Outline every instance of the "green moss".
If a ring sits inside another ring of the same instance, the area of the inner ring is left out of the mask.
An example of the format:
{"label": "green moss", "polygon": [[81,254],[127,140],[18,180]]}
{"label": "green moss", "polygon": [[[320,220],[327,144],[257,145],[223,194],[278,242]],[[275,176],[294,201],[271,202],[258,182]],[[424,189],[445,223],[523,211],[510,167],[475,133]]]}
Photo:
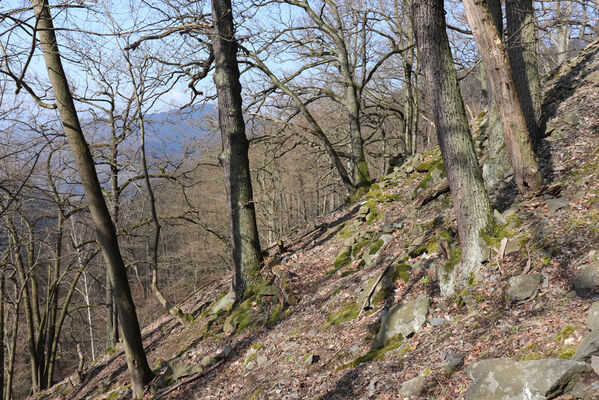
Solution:
{"label": "green moss", "polygon": [[396,271],[397,278],[395,279],[399,278],[406,283],[410,280],[411,274],[411,269],[412,269],[410,265],[405,263],[401,263],[396,266],[395,272]]}
{"label": "green moss", "polygon": [[557,350],[557,357],[561,359],[572,359],[576,351],[576,346],[574,345],[566,345]]}
{"label": "green moss", "polygon": [[112,392],[111,392],[107,398],[107,400],[116,400],[119,396],[119,392],[120,391],[116,390]]}
{"label": "green moss", "polygon": [[456,265],[460,262],[461,258],[461,247],[458,246],[450,250],[450,255],[448,260],[445,264],[444,269],[446,274],[447,274],[451,273]]}
{"label": "green moss", "polygon": [[378,239],[370,246],[369,250],[369,254],[372,255],[377,254],[382,247],[384,243],[383,239]]}
{"label": "green moss", "polygon": [[333,263],[333,268],[334,272],[350,264],[352,260],[352,251],[351,247],[346,247],[339,253]]}
{"label": "green moss", "polygon": [[105,349],[105,353],[109,355],[110,356],[114,355],[115,354],[117,350],[116,347],[109,347]]}
{"label": "green moss", "polygon": [[428,172],[436,168],[442,168],[443,166],[443,161],[441,157],[437,157],[426,161],[424,161],[416,166],[414,169],[418,172]]}
{"label": "green moss", "polygon": [[329,315],[327,320],[322,327],[326,328],[333,325],[336,325],[350,321],[354,319],[358,316],[359,312],[359,306],[355,302],[351,302],[345,304],[340,310]]}
{"label": "green moss", "polygon": [[426,244],[424,244],[410,250],[408,253],[408,255],[412,258],[418,257],[427,251],[427,247]]}
{"label": "green moss", "polygon": [[341,277],[345,277],[353,274],[357,272],[357,270],[346,270],[341,273]]}
{"label": "green moss", "polygon": [[556,335],[555,340],[557,342],[562,342],[571,337],[575,330],[575,327],[571,325],[567,325]]}
{"label": "green moss", "polygon": [[304,363],[305,363],[308,358],[312,355],[314,354],[311,352],[309,352],[307,353],[301,358],[301,362]]}
{"label": "green moss", "polygon": [[360,252],[363,247],[367,246],[370,242],[369,240],[365,240],[355,244],[352,249],[352,255],[355,259]]}
{"label": "green moss", "polygon": [[282,306],[281,304],[277,304],[273,309],[266,323],[269,327],[275,325],[282,319],[283,315],[282,310],[283,312]]}
{"label": "green moss", "polygon": [[424,177],[414,189],[412,196],[413,199],[417,197],[420,192],[421,189],[426,189],[429,185],[432,180],[433,172],[439,168],[440,168],[440,172],[439,177],[443,179],[446,175],[444,167],[442,162],[438,168],[434,168],[428,171]]}
{"label": "green moss", "polygon": [[259,396],[262,392],[262,387],[261,387],[257,389],[256,389],[248,399],[249,400],[256,400],[260,398]]}
{"label": "green moss", "polygon": [[337,237],[341,239],[346,239],[350,237],[354,234],[354,228],[355,228],[352,222],[353,221],[349,221],[347,222],[346,222],[343,228],[338,232]]}
{"label": "green moss", "polygon": [[506,238],[511,238],[515,236],[515,231],[507,227],[502,226],[494,222],[491,222],[486,230],[481,230],[480,237],[486,242],[488,246],[500,248],[499,247],[502,239],[508,237]]}
{"label": "green moss", "polygon": [[[384,346],[379,348],[375,348],[371,350],[367,353],[358,357],[350,362],[343,364],[335,369],[338,370],[342,370],[348,368],[354,368],[363,363],[364,363],[376,360],[380,360],[384,357],[386,353],[392,350],[396,349],[401,346],[404,342],[403,336],[401,334],[397,334],[391,338],[386,341]],[[402,349],[401,355],[405,354],[409,349]]]}
{"label": "green moss", "polygon": [[361,199],[369,190],[369,186],[362,186],[357,189],[354,192],[347,200],[349,204],[353,204],[357,201]]}
{"label": "green moss", "polygon": [[522,221],[520,217],[516,214],[518,213],[514,213],[506,218],[508,225],[513,226],[511,227],[517,228],[521,226],[522,225]]}
{"label": "green moss", "polygon": [[543,353],[538,351],[538,344],[531,344],[516,351],[513,358],[518,361],[525,360],[537,360],[545,358]]}

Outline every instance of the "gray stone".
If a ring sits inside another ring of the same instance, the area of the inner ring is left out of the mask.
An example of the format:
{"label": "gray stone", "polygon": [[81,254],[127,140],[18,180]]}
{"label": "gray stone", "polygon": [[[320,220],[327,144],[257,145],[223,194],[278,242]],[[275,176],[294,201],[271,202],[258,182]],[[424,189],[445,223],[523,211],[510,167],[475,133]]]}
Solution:
{"label": "gray stone", "polygon": [[260,366],[266,363],[268,359],[266,356],[262,355],[256,358],[257,365]]}
{"label": "gray stone", "polygon": [[261,287],[260,294],[262,296],[275,296],[279,295],[280,291],[279,287],[275,285],[270,285],[262,288]]}
{"label": "gray stone", "polygon": [[172,365],[172,375],[174,380],[184,377],[193,375],[197,373],[203,372],[204,368],[200,365],[195,365],[182,362]]}
{"label": "gray stone", "polygon": [[[368,309],[372,308],[371,302],[373,298],[377,298],[381,293],[389,293],[395,288],[395,282],[394,278],[395,272],[395,268],[387,268],[383,271],[382,271],[366,282],[363,288],[358,295],[358,306],[364,307],[364,309]],[[376,288],[372,289],[376,283]]]}
{"label": "gray stone", "polygon": [[316,360],[314,354],[312,353],[308,353],[303,357],[302,362],[303,364],[308,366],[313,364],[315,361]]}
{"label": "gray stone", "polygon": [[418,376],[416,377],[404,382],[401,386],[399,390],[398,394],[400,398],[418,398],[424,389],[425,384],[426,380],[424,376]]}
{"label": "gray stone", "polygon": [[416,247],[420,246],[425,243],[424,242],[426,238],[426,236],[425,235],[421,235],[413,240],[410,244],[410,247]]}
{"label": "gray stone", "polygon": [[587,318],[587,324],[590,330],[599,330],[599,301],[595,301],[591,306],[588,313]]}
{"label": "gray stone", "polygon": [[520,240],[517,236],[513,238],[509,239],[507,244],[505,248],[504,255],[508,255],[515,252],[519,251],[521,248],[520,244]]}
{"label": "gray stone", "polygon": [[433,318],[432,318],[429,320],[430,324],[434,327],[439,327],[443,325],[447,322],[445,319],[441,318],[435,318],[437,317]]}
{"label": "gray stone", "polygon": [[485,360],[475,363],[466,368],[466,372],[474,381],[466,393],[466,400],[539,400],[558,396],[573,383],[573,379],[579,374],[589,371],[590,367],[585,363],[561,359],[530,360],[517,362],[510,358]]}
{"label": "gray stone", "polygon": [[212,306],[210,310],[210,314],[213,315],[217,313],[222,310],[226,309],[232,306],[234,302],[234,295],[232,292],[228,292],[227,294],[220,299]]}
{"label": "gray stone", "polygon": [[384,224],[382,227],[382,232],[384,233],[391,234],[393,233],[395,229],[393,225],[391,224]]}
{"label": "gray stone", "polygon": [[444,367],[451,370],[456,369],[462,365],[464,361],[464,354],[460,353],[454,353],[448,352],[450,353],[442,353],[441,357],[444,363]]}
{"label": "gray stone", "polygon": [[511,301],[523,301],[535,296],[544,277],[539,273],[533,273],[528,275],[520,275],[510,278],[509,283],[509,287],[506,294]]}
{"label": "gray stone", "polygon": [[408,304],[397,304],[390,309],[388,313],[382,318],[380,328],[375,340],[375,347],[382,347],[388,339],[400,334],[405,338],[411,335],[421,328],[426,321],[426,317],[428,313],[430,302],[429,296],[421,296]]}
{"label": "gray stone", "polygon": [[556,211],[569,205],[569,199],[565,198],[555,198],[551,199],[547,199],[546,202],[548,209],[549,212],[552,213]]}
{"label": "gray stone", "polygon": [[356,240],[354,236],[352,236],[350,237],[345,239],[344,242],[344,246],[348,247],[352,247],[355,244]]}
{"label": "gray stone", "polygon": [[587,256],[591,261],[597,261],[599,258],[599,252],[596,251],[598,250],[590,250]]}
{"label": "gray stone", "polygon": [[594,354],[595,356],[599,355],[599,331],[592,331],[579,343],[577,347],[574,355],[571,359],[578,361],[586,361],[590,359]]}
{"label": "gray stone", "polygon": [[496,222],[501,225],[507,225],[507,223],[508,223],[506,219],[499,211],[495,209],[493,212]]}
{"label": "gray stone", "polygon": [[594,82],[599,82],[599,71],[593,71],[595,72],[591,73],[584,78],[585,81]]}
{"label": "gray stone", "polygon": [[599,262],[596,261],[586,265],[582,271],[575,276],[573,283],[577,294],[582,295],[587,295],[595,289],[596,289],[598,278],[599,280]]}

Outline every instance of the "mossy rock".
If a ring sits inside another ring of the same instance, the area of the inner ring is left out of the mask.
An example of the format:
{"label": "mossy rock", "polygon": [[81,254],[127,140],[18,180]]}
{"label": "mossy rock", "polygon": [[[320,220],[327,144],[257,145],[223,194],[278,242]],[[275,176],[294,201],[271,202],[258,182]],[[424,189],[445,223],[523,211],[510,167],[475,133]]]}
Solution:
{"label": "mossy rock", "polygon": [[346,246],[341,251],[337,256],[333,262],[333,267],[336,271],[350,264],[352,260],[352,247]]}
{"label": "mossy rock", "polygon": [[370,240],[365,240],[357,243],[352,247],[352,256],[354,259],[359,255],[361,250],[369,244],[370,244]]}
{"label": "mossy rock", "polygon": [[423,172],[428,172],[436,168],[441,168],[439,167],[443,166],[443,161],[441,157],[439,156],[422,162],[414,167],[414,169],[418,172],[425,173]]}
{"label": "mossy rock", "polygon": [[[383,359],[386,354],[390,351],[398,348],[404,344],[404,339],[401,334],[397,334],[385,342],[384,346],[376,348],[374,348],[365,354],[358,357],[350,362],[343,364],[335,369],[338,371],[349,368],[354,368],[361,364],[372,361],[379,360]],[[409,346],[403,346],[402,350],[398,356],[402,356],[409,351]]]}
{"label": "mossy rock", "polygon": [[357,317],[359,313],[359,307],[356,303],[352,302],[351,303],[347,303],[339,310],[330,314],[326,321],[322,327],[325,328],[336,325],[351,321]]}
{"label": "mossy rock", "polygon": [[374,255],[378,253],[380,251],[384,244],[384,240],[383,239],[379,239],[372,243],[372,244],[369,249],[369,253],[370,255]]}

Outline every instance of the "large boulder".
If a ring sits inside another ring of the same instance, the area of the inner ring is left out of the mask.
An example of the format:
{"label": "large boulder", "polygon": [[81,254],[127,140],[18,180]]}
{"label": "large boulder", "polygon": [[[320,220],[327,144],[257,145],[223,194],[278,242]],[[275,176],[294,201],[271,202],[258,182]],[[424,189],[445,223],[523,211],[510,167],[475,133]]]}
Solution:
{"label": "large boulder", "polygon": [[538,273],[533,273],[528,275],[520,275],[510,278],[508,289],[506,293],[508,298],[512,301],[524,301],[534,296],[538,291],[543,278],[542,274]]}
{"label": "large boulder", "polygon": [[599,261],[596,261],[586,265],[582,271],[576,275],[573,282],[576,292],[580,295],[588,295],[596,289],[599,278]]}
{"label": "large boulder", "polygon": [[599,355],[599,331],[595,330],[590,333],[579,343],[577,347],[574,355],[572,359],[578,361],[586,361],[590,359],[594,354],[595,356]]}
{"label": "large boulder", "polygon": [[589,310],[587,317],[587,323],[588,327],[592,330],[599,330],[599,301],[595,301],[592,305]]}
{"label": "large boulder", "polygon": [[574,378],[584,372],[590,371],[590,367],[585,363],[562,359],[529,360],[517,362],[511,359],[504,358],[502,359],[491,359],[478,362],[467,367],[466,372],[474,381],[466,393],[466,400],[539,400],[553,398],[565,392],[573,386]]}
{"label": "large boulder", "polygon": [[380,328],[375,340],[375,347],[380,347],[384,346],[386,341],[399,334],[405,338],[416,332],[425,323],[429,308],[430,300],[429,296],[421,296],[408,304],[397,304],[391,308],[387,314],[382,318]]}

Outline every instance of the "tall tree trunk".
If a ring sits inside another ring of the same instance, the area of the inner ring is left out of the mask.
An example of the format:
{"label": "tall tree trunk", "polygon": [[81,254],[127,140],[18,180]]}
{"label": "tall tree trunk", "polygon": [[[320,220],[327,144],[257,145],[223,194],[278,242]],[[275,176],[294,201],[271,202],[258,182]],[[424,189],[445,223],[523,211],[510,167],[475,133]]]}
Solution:
{"label": "tall tree trunk", "polygon": [[259,270],[262,259],[256,220],[250,173],[248,153],[249,144],[245,132],[245,127],[242,110],[241,85],[239,79],[240,75],[237,60],[237,43],[234,34],[231,0],[212,0],[212,16],[214,27],[211,38],[215,61],[214,80],[217,90],[219,117],[219,127],[222,138],[222,150],[219,159],[224,171],[226,192],[229,205],[231,236],[232,234],[232,256],[234,267],[233,288],[237,302],[242,299],[249,283],[254,280]]}
{"label": "tall tree trunk", "polygon": [[[481,79],[483,92],[488,102],[488,125],[486,131],[488,138],[488,145],[489,157],[482,168],[483,178],[488,189],[496,184],[504,179],[506,172],[510,170],[509,156],[506,149],[504,136],[497,102],[494,95],[489,90],[489,83],[492,78],[489,74],[483,63],[482,67],[483,75]],[[503,28],[503,20],[502,15],[501,0],[488,0],[489,10],[494,24],[501,39],[502,38]]]}
{"label": "tall tree trunk", "polygon": [[480,232],[488,229],[493,222],[489,200],[478,164],[453,61],[445,27],[443,0],[415,0],[412,9],[412,22],[427,93],[432,105],[438,140],[451,192],[457,222],[462,254],[461,262],[451,270],[442,274],[441,285],[442,294],[449,295],[466,286],[470,278],[480,266],[483,257],[479,240]]}
{"label": "tall tree trunk", "polygon": [[364,153],[364,145],[361,133],[360,112],[360,107],[359,100],[356,94],[356,90],[355,86],[349,86],[347,89],[346,101],[349,113],[349,121],[352,153],[353,167],[355,178],[354,178],[356,189],[370,187],[371,181],[369,170]]}
{"label": "tall tree trunk", "polygon": [[412,82],[413,68],[413,50],[409,49],[404,56],[404,76],[406,92],[406,100],[404,104],[404,113],[405,117],[404,130],[404,138],[408,155],[414,155],[416,146],[415,146],[413,134],[413,119],[415,118],[414,107],[414,99]]}
{"label": "tall tree trunk", "polygon": [[6,264],[2,263],[2,268],[0,271],[0,400],[4,399],[4,385],[5,373],[4,340],[5,336],[4,329],[5,331],[4,318],[4,300],[5,296],[4,293],[5,289],[4,276],[4,268]]}
{"label": "tall tree trunk", "polygon": [[541,187],[543,182],[535,155],[533,151],[529,134],[514,82],[513,76],[504,47],[489,11],[487,0],[463,0],[467,18],[481,54],[488,74],[491,78],[490,83],[492,94],[497,102],[500,114],[506,145],[518,190],[523,194],[537,192]]}
{"label": "tall tree trunk", "polygon": [[534,144],[539,138],[539,126],[542,98],[538,68],[537,47],[536,26],[534,22],[534,10],[532,0],[506,0],[507,35],[509,39],[507,43],[508,56],[514,77],[518,95],[529,133]]}
{"label": "tall tree trunk", "polygon": [[106,204],[96,172],[93,158],[82,131],[62,63],[47,0],[32,0],[37,23],[39,38],[48,74],[56,100],[57,106],[69,144],[76,162],[84,191],[95,226],[99,244],[107,266],[114,291],[129,372],[134,396],[141,397],[145,386],[153,377],[144,352],[139,325],[127,278],[127,272],[120,251],[115,228]]}
{"label": "tall tree trunk", "polygon": [[[12,400],[12,392],[15,374],[14,371],[16,356],[17,339],[19,324],[19,320],[20,314],[19,309],[21,297],[18,293],[13,293],[14,296],[17,300],[14,306],[14,324],[12,328],[11,337],[10,342],[8,348],[9,353],[8,356],[8,364],[6,370],[6,379],[5,392],[3,400]],[[19,292],[17,288],[15,288],[15,292]]]}

